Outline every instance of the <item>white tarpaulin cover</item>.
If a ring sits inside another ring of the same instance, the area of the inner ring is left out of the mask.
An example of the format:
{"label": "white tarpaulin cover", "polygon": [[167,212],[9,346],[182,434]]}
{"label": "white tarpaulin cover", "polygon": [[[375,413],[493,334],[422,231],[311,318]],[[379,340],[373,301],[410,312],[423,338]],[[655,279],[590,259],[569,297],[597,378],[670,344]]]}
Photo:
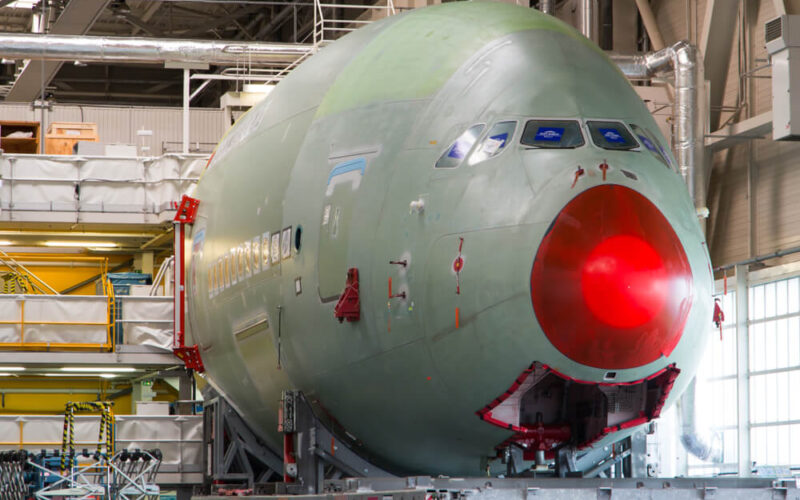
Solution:
{"label": "white tarpaulin cover", "polygon": [[[163,456],[162,464],[202,464],[202,416],[187,415],[155,416],[130,415],[116,417],[116,449],[161,449]],[[23,448],[36,452],[42,449],[60,449],[63,431],[63,416],[57,415],[32,416],[0,415],[0,450],[18,449],[20,440],[20,425],[22,425],[22,438]],[[75,447],[79,450],[86,448],[92,450],[96,448],[99,431],[100,416],[75,415]]]}
{"label": "white tarpaulin cover", "polygon": [[204,155],[169,154],[160,157],[144,158],[57,156],[0,155],[0,174],[2,181],[0,188],[0,207],[4,210],[27,212],[58,212],[160,214],[165,211],[175,209],[175,203],[195,185],[208,157]]}
{"label": "white tarpaulin cover", "polygon": [[0,324],[0,342],[5,343],[91,344],[106,344],[108,339],[108,299],[104,296],[25,295],[0,295],[0,322],[12,322],[16,324]]}
{"label": "white tarpaulin cover", "polygon": [[173,343],[173,321],[174,301],[173,297],[153,296],[118,296],[121,306],[122,312],[121,316],[122,320],[123,343],[130,345],[146,345],[158,347],[171,351]]}

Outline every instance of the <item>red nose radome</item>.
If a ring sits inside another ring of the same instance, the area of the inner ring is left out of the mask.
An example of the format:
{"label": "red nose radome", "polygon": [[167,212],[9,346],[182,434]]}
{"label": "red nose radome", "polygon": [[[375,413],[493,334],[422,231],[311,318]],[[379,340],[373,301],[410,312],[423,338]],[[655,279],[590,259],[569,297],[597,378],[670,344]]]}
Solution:
{"label": "red nose radome", "polygon": [[693,289],[691,270],[681,243],[668,221],[650,201],[635,191],[622,186],[604,185],[585,191],[569,202],[557,217],[539,247],[531,275],[531,296],[537,319],[551,343],[570,359],[589,366],[606,369],[624,369],[645,365],[671,353],[681,337],[691,305]]}

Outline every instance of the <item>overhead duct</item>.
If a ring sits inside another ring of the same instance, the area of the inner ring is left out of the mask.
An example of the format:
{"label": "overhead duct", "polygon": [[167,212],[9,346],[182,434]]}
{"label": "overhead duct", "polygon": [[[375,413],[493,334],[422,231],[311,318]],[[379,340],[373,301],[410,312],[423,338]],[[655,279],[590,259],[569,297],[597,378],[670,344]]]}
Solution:
{"label": "overhead duct", "polygon": [[301,44],[247,42],[165,39],[148,38],[94,37],[75,35],[40,35],[0,33],[0,55],[5,59],[23,59],[61,61],[104,62],[224,64],[259,64],[292,62],[310,51],[310,46]]}
{"label": "overhead duct", "polygon": [[611,58],[628,78],[634,80],[649,80],[659,73],[672,69],[674,75],[675,97],[673,105],[674,131],[673,150],[677,159],[681,173],[698,211],[705,211],[706,205],[704,150],[704,132],[702,107],[703,65],[697,49],[687,41],[680,41],[671,46],[655,52],[641,55],[611,55]]}
{"label": "overhead duct", "polygon": [[599,29],[598,0],[579,0],[577,7],[578,25],[580,32],[588,39],[597,44],[599,40]]}

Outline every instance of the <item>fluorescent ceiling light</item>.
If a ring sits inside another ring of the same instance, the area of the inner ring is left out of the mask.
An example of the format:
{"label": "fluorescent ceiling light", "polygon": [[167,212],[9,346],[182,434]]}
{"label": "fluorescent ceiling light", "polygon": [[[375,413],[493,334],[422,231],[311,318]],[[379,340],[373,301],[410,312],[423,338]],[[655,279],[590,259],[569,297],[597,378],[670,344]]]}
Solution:
{"label": "fluorescent ceiling light", "polygon": [[1,373],[0,371],[0,377],[16,376],[15,375],[17,374],[7,373]]}
{"label": "fluorescent ceiling light", "polygon": [[63,367],[59,370],[66,372],[76,372],[95,373],[99,372],[112,373],[118,373],[135,372],[137,369],[130,367],[71,367]]}
{"label": "fluorescent ceiling light", "polygon": [[97,248],[112,248],[117,247],[117,244],[112,242],[103,242],[81,241],[46,241],[43,245],[50,247],[73,247],[90,248],[88,247]]}
{"label": "fluorescent ceiling light", "polygon": [[114,378],[118,376],[118,374],[106,373],[45,373],[44,375],[47,377],[81,377],[85,378],[94,377],[99,377],[107,379]]}
{"label": "fluorescent ceiling light", "polygon": [[12,2],[7,6],[13,8],[32,9],[35,4],[36,4],[37,0],[17,0]]}
{"label": "fluorescent ceiling light", "polygon": [[13,244],[13,242],[9,240],[0,240],[0,246],[8,246]]}
{"label": "fluorescent ceiling light", "polygon": [[0,366],[0,372],[14,372],[25,371],[26,368],[21,366]]}

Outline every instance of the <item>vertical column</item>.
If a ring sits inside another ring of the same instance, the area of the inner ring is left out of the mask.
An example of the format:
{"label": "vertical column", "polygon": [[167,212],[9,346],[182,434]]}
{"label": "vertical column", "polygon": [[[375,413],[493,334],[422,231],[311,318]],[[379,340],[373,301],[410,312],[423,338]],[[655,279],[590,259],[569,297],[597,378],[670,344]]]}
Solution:
{"label": "vertical column", "polygon": [[190,72],[189,68],[183,68],[183,101],[182,118],[183,122],[182,131],[182,153],[189,153],[190,116],[189,112],[190,100]]}
{"label": "vertical column", "polygon": [[748,270],[746,265],[737,265],[735,269],[736,281],[736,317],[737,361],[737,425],[738,447],[738,476],[743,477],[750,477],[752,466],[750,447],[750,407],[749,374],[749,330],[748,319],[749,315],[748,304]]}

